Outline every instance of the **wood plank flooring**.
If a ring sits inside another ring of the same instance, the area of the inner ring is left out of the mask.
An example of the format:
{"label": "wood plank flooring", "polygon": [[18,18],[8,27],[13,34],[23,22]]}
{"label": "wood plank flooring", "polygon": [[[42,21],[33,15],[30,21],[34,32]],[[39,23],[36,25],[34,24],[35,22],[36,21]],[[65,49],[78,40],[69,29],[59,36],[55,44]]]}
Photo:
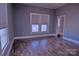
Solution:
{"label": "wood plank flooring", "polygon": [[52,37],[44,37],[40,38],[29,39],[15,40],[15,41],[12,48],[11,53],[10,55],[13,56],[79,56],[79,47],[78,47],[71,45],[67,44],[67,42],[65,42],[62,38]]}

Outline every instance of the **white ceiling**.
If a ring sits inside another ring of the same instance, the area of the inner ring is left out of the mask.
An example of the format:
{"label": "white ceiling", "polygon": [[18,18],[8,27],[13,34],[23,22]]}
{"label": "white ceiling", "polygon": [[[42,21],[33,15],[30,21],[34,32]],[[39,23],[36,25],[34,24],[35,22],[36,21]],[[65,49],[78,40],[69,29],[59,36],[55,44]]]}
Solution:
{"label": "white ceiling", "polygon": [[52,9],[55,9],[60,7],[66,4],[67,3],[30,3],[26,4],[29,5],[41,7]]}

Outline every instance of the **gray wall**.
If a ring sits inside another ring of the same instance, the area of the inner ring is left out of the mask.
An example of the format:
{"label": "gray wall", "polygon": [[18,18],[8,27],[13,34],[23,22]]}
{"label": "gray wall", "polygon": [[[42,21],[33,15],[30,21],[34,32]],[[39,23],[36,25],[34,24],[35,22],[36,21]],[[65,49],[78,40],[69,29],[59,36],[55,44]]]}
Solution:
{"label": "gray wall", "polygon": [[[18,36],[24,36],[31,35],[30,30],[30,13],[36,13],[49,14],[50,16],[50,22],[49,27],[50,25],[49,32],[50,33],[54,33],[54,14],[53,10],[48,9],[44,8],[31,6],[29,5],[17,4],[13,4],[13,9],[14,13],[13,11],[14,19],[13,18],[14,22],[14,30],[15,34],[13,35]],[[39,33],[42,34],[47,34],[45,33]]]}
{"label": "gray wall", "polygon": [[66,16],[65,20],[65,24],[64,37],[66,37],[74,40],[79,41],[79,4],[68,4],[64,6],[63,7],[56,9],[56,16],[65,15]]}
{"label": "gray wall", "polygon": [[[7,55],[8,52],[10,48],[11,44],[13,40],[13,22],[12,24],[13,20],[12,22],[13,18],[12,15],[13,17],[12,12],[12,8],[11,4],[7,4],[5,3],[6,4],[2,3],[4,4],[0,4],[0,21],[2,21],[3,21],[3,24],[0,24],[1,29],[2,28],[5,27],[9,28],[8,29],[9,37],[9,43],[6,49],[5,50],[3,55]],[[6,25],[7,25],[8,26],[6,26]],[[2,22],[1,22],[1,23],[2,23]]]}

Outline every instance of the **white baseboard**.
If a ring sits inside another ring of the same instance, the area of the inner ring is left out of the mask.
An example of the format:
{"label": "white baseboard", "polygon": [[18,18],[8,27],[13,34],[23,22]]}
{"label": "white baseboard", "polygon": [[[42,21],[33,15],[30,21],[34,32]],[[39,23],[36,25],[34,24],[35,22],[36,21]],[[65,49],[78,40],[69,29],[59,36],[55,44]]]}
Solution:
{"label": "white baseboard", "polygon": [[14,37],[14,39],[22,39],[33,38],[41,37],[48,36],[56,36],[56,34],[45,34],[41,35],[36,35],[30,36],[26,36]]}
{"label": "white baseboard", "polygon": [[12,48],[14,42],[14,38],[11,43],[10,47],[6,56],[9,56],[10,54],[10,52]]}
{"label": "white baseboard", "polygon": [[73,43],[79,44],[79,41],[78,41],[65,37],[62,38]]}

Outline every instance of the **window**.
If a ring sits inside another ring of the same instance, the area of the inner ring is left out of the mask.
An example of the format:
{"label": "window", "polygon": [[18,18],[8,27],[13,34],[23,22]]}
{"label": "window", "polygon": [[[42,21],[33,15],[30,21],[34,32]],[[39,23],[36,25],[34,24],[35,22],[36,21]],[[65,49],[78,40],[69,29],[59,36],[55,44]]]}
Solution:
{"label": "window", "polygon": [[41,25],[41,30],[42,32],[46,32],[47,30],[47,25]]}
{"label": "window", "polygon": [[9,42],[8,37],[8,29],[6,28],[2,29],[0,31],[0,37],[1,47],[2,53],[4,50],[7,46]]}
{"label": "window", "polygon": [[32,25],[32,32],[39,32],[39,25]]}
{"label": "window", "polygon": [[30,16],[30,18],[31,30],[32,33],[37,33],[37,32],[41,33],[44,32],[48,32],[49,20],[49,15],[47,14],[43,14],[31,13]]}

